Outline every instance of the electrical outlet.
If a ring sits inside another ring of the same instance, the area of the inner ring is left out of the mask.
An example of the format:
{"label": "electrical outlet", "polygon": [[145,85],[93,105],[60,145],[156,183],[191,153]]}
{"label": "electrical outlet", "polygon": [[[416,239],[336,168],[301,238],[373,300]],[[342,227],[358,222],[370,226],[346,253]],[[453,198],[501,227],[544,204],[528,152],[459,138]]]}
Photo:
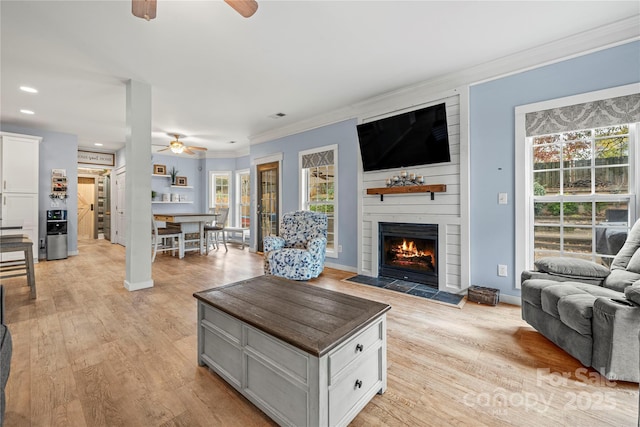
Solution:
{"label": "electrical outlet", "polygon": [[498,264],[498,276],[505,277],[507,277],[507,265]]}
{"label": "electrical outlet", "polygon": [[338,252],[341,253],[343,249],[342,250],[342,245],[338,245]]}
{"label": "electrical outlet", "polygon": [[498,203],[501,204],[505,205],[508,204],[508,197],[507,193],[499,193],[498,198]]}

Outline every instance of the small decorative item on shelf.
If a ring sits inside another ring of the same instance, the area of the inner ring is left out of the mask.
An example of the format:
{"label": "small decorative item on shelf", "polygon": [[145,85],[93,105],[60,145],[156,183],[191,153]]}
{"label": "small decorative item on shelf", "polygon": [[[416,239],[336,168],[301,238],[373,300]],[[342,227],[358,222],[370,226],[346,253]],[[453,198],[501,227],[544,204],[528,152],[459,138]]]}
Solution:
{"label": "small decorative item on shelf", "polygon": [[424,185],[424,176],[418,176],[413,173],[407,173],[406,171],[402,171],[399,176],[397,175],[386,179],[386,186],[389,187],[403,186],[418,185]]}
{"label": "small decorative item on shelf", "polygon": [[187,186],[187,177],[176,177],[175,180],[175,185],[180,186]]}
{"label": "small decorative item on shelf", "polygon": [[156,200],[155,199],[157,195],[157,192],[152,190],[151,192],[151,196],[152,200]]}
{"label": "small decorative item on shelf", "polygon": [[153,165],[154,169],[153,174],[158,175],[166,175],[166,167],[165,165],[155,164]]}
{"label": "small decorative item on shelf", "polygon": [[178,172],[178,170],[174,167],[172,167],[169,173],[171,177],[172,182],[171,182],[174,186],[176,183],[176,179]]}

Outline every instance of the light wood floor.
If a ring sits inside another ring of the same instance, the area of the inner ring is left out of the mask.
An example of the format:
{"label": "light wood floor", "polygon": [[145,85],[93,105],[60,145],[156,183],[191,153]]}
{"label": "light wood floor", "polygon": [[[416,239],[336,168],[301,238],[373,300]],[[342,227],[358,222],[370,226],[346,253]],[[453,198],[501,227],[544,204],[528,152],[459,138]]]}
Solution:
{"label": "light wood floor", "polygon": [[[31,301],[23,278],[7,279],[7,321],[13,335],[14,349],[7,392],[6,426],[255,426],[274,425],[268,418],[214,374],[196,364],[196,303],[192,293],[262,274],[262,257],[234,247],[204,256],[189,254],[182,260],[160,254],[153,266],[154,288],[130,293],[123,288],[125,249],[104,241],[85,241],[79,245],[80,255],[65,260],[41,262],[36,266],[38,298]],[[321,277],[310,284],[392,304],[392,309],[388,314],[388,388],[385,394],[376,396],[353,422],[354,426],[441,426],[454,425],[493,426],[510,425],[533,426],[633,426],[637,423],[638,385],[627,383],[609,384],[545,339],[520,319],[520,307],[501,304],[497,307],[466,303],[461,310],[391,291],[341,281],[353,274],[327,268]]]}

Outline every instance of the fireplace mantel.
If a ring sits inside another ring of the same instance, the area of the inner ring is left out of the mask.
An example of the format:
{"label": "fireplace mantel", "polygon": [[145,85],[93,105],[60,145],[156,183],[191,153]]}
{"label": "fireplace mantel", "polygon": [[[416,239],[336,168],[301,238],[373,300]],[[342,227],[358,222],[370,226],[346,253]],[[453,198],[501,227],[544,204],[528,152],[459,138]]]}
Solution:
{"label": "fireplace mantel", "polygon": [[391,187],[371,188],[367,189],[367,195],[380,195],[380,200],[383,201],[383,196],[386,194],[397,194],[420,193],[431,193],[431,200],[434,200],[434,193],[439,192],[446,192],[446,185],[442,184],[433,184],[429,185],[411,185],[405,186]]}

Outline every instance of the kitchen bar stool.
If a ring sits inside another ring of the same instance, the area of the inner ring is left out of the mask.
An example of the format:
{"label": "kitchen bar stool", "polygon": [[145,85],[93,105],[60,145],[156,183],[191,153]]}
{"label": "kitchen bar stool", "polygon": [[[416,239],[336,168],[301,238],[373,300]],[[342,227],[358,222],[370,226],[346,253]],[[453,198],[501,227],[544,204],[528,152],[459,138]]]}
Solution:
{"label": "kitchen bar stool", "polygon": [[27,276],[27,283],[30,289],[32,299],[36,299],[36,288],[34,267],[33,254],[33,242],[25,235],[10,235],[6,236],[0,236],[0,253],[17,252],[24,252],[24,259],[5,261],[0,262],[0,279],[23,276]]}

